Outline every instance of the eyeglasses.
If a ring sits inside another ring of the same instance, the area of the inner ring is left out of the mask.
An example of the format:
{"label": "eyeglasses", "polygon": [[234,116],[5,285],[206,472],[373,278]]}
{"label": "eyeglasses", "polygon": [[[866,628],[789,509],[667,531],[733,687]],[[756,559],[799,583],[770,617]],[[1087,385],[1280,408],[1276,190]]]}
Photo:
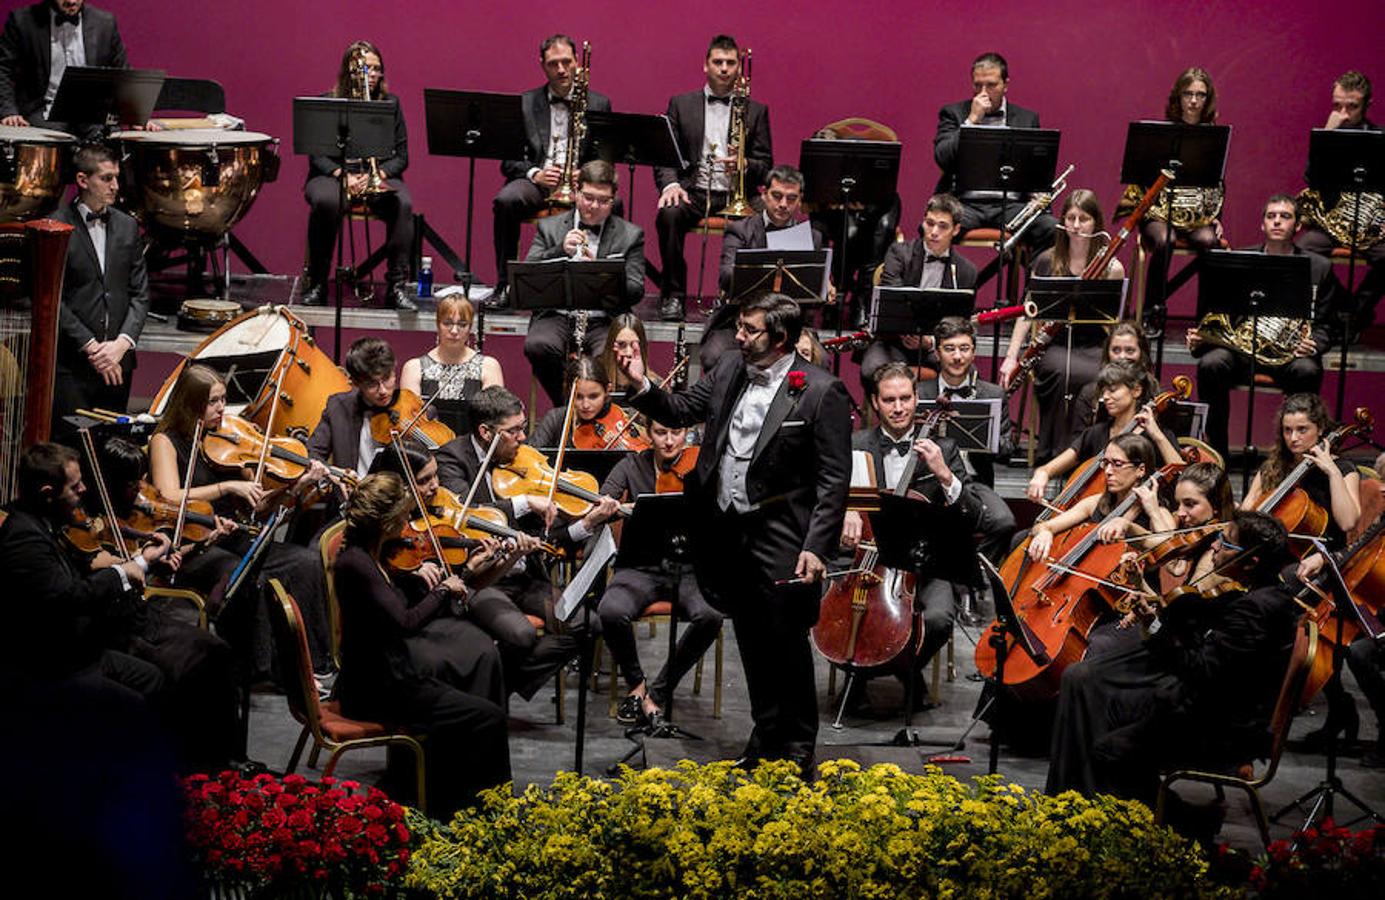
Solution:
{"label": "eyeglasses", "polygon": [[1223,531],[1215,537],[1214,544],[1221,546],[1233,553],[1238,553],[1245,552],[1246,548],[1236,544],[1227,539]]}
{"label": "eyeglasses", "polygon": [[378,390],[393,389],[395,377],[393,374],[385,378],[375,379],[365,379],[354,382],[357,387],[362,390]]}
{"label": "eyeglasses", "polygon": [[458,320],[450,320],[440,323],[439,327],[445,330],[462,330],[468,328],[471,323]]}
{"label": "eyeglasses", "polygon": [[524,437],[526,433],[526,427],[523,423],[506,428],[496,428],[499,433],[518,438]]}
{"label": "eyeglasses", "polygon": [[1101,467],[1105,469],[1110,469],[1119,471],[1129,467],[1135,467],[1137,464],[1128,460],[1120,460],[1112,458],[1103,458],[1100,463]]}
{"label": "eyeglasses", "polygon": [[606,206],[611,205],[614,201],[614,195],[596,195],[585,191],[581,191],[578,196],[584,201],[595,206]]}
{"label": "eyeglasses", "polygon": [[1182,98],[1192,100],[1205,100],[1209,98],[1209,93],[1205,91],[1198,91],[1186,90],[1181,93]]}
{"label": "eyeglasses", "polygon": [[736,333],[744,333],[747,337],[752,339],[766,333],[768,329],[762,328],[758,328],[748,325],[743,321],[738,321],[736,325]]}

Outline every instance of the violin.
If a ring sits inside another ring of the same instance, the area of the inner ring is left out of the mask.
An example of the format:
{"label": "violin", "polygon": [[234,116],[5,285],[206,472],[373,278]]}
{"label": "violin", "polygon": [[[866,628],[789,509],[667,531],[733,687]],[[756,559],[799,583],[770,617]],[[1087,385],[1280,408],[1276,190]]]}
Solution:
{"label": "violin", "polygon": [[664,468],[656,461],[656,473],[655,492],[660,494],[667,493],[683,493],[686,478],[695,468],[698,460],[699,446],[687,446],[680,451],[679,455],[668,468]]}
{"label": "violin", "polygon": [[[1319,537],[1325,534],[1331,519],[1331,513],[1311,500],[1308,495],[1298,484],[1316,464],[1306,453],[1274,490],[1258,504],[1257,511],[1268,513],[1280,521],[1290,534],[1308,534]],[[1355,411],[1352,423],[1341,426],[1328,434],[1325,440],[1329,450],[1334,450],[1341,441],[1351,435],[1369,433],[1373,427],[1373,416],[1367,408],[1359,407]],[[1311,543],[1291,541],[1291,550],[1300,557],[1313,551]]]}
{"label": "violin", "polygon": [[[385,564],[396,571],[413,572],[426,563],[438,559],[421,519],[406,523],[399,535],[386,541],[382,554]],[[470,550],[478,545],[479,541],[461,535],[456,529],[442,521],[433,521],[432,527],[443,552],[443,559],[450,566],[459,566],[466,563]]]}
{"label": "violin", "polygon": [[[1202,525],[1179,530],[1170,534],[1153,547],[1138,554],[1136,558],[1112,576],[1112,581],[1132,587],[1138,587],[1137,574],[1156,567],[1159,571],[1161,593],[1167,593],[1184,585],[1192,569],[1179,576],[1173,575],[1165,564],[1192,557],[1205,548],[1208,540],[1224,528],[1226,523],[1212,521]],[[1117,611],[1128,612],[1123,603],[1117,603]]]}
{"label": "violin", "polygon": [[[495,537],[507,540],[517,540],[523,533],[510,526],[506,515],[502,510],[487,506],[473,506],[466,510],[466,518],[462,520],[463,504],[455,493],[444,487],[439,487],[430,510],[431,521],[436,525],[440,524],[455,531],[462,537],[478,541],[487,537]],[[545,553],[555,556],[563,556],[563,550],[546,542],[540,542],[539,549]],[[412,525],[416,526],[421,523],[417,521]]]}
{"label": "violin", "polygon": [[[228,414],[223,416],[220,427],[204,436],[202,444],[203,455],[213,467],[225,469],[257,468],[263,456],[265,474],[276,481],[287,484],[295,481],[305,473],[312,461],[303,442],[290,437],[272,437],[266,454],[264,435],[255,424],[241,417]],[[357,479],[356,472],[328,465],[329,473],[353,485]]]}
{"label": "violin", "polygon": [[[165,500],[152,485],[142,482],[138,495],[133,502],[131,512],[125,519],[132,528],[141,531],[151,531],[175,528],[180,504]],[[207,539],[218,526],[211,502],[188,499],[184,520],[183,538],[190,543],[199,543]]]}
{"label": "violin", "polygon": [[[570,470],[557,474],[541,452],[523,443],[518,449],[515,459],[507,465],[497,467],[492,474],[492,490],[497,495],[508,499],[520,496],[548,497],[551,491],[560,511],[575,519],[584,515],[602,498],[596,478],[588,473]],[[628,515],[628,507],[622,507],[621,515]]]}
{"label": "violin", "polygon": [[585,450],[620,450],[643,451],[651,446],[640,427],[616,403],[609,403],[603,414],[589,422],[582,422],[575,425],[572,435],[572,447]]}
{"label": "violin", "polygon": [[412,437],[431,450],[436,450],[456,437],[455,433],[444,423],[425,416],[430,404],[411,390],[402,387],[397,392],[395,400],[388,408],[374,413],[370,418],[370,430],[372,438],[381,445],[389,445],[396,434],[400,437]]}
{"label": "violin", "polygon": [[155,531],[137,529],[117,517],[113,522],[104,515],[91,516],[81,509],[73,511],[72,523],[65,527],[62,535],[78,553],[90,557],[103,550],[119,555],[128,551],[129,544],[140,545],[153,541]]}

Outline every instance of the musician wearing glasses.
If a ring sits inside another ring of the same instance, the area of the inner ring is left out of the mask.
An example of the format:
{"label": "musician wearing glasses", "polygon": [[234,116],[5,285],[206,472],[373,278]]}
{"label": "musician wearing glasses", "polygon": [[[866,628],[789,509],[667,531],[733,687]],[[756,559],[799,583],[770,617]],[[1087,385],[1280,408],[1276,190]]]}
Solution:
{"label": "musician wearing glasses", "polygon": [[327,96],[390,102],[394,118],[393,153],[387,157],[367,159],[341,159],[317,155],[309,158],[309,176],[303,191],[310,210],[308,229],[308,283],[299,302],[307,306],[327,304],[326,285],[339,227],[347,209],[343,208],[343,180],[344,176],[346,208],[363,205],[385,222],[388,252],[385,305],[404,311],[418,308],[405,283],[409,273],[414,227],[411,197],[401,178],[409,162],[407,130],[398,96],[390,93],[381,51],[369,41],[361,40],[348,45],[343,55],[335,86]]}
{"label": "musician wearing glasses", "polygon": [[51,430],[56,437],[73,433],[63,417],[81,409],[100,408],[124,413],[130,396],[130,380],[137,363],[135,349],[144,326],[149,304],[148,280],[139,226],[133,217],[113,207],[118,194],[119,165],[112,151],[101,145],[85,145],[75,153],[77,196],[54,214],[54,218],[75,228],[68,246],[63,278]]}
{"label": "musician wearing glasses", "polygon": [[[976,57],[971,66],[972,98],[941,107],[934,143],[934,158],[942,173],[936,191],[957,195],[964,207],[960,221],[963,232],[982,227],[998,228],[1010,221],[1024,208],[1027,198],[1015,195],[1006,200],[999,191],[988,190],[969,191],[959,195],[956,181],[961,130],[965,128],[1000,126],[1038,129],[1040,125],[1038,113],[1010,103],[1007,96],[1009,84],[1008,62],[999,53],[989,52]],[[1055,220],[1044,212],[1026,230],[1023,241],[1033,252],[1049,246],[1053,240]]]}
{"label": "musician wearing glasses", "polygon": [[10,11],[0,37],[0,125],[16,126],[64,127],[64,123],[49,122],[48,116],[67,66],[127,68],[126,52],[113,13],[87,5],[83,0],[47,0]]}
{"label": "musician wearing glasses", "polygon": [[400,374],[400,386],[432,401],[433,415],[457,433],[469,431],[465,409],[470,398],[482,388],[505,383],[498,359],[484,354],[470,344],[470,340],[475,322],[475,311],[470,301],[459,295],[438,299],[436,310],[436,346],[420,356],[406,361]]}
{"label": "musician wearing glasses", "polygon": [[[687,166],[682,170],[657,166],[654,171],[656,187],[660,192],[656,222],[663,272],[659,315],[666,321],[682,321],[688,273],[683,254],[685,235],[702,219],[724,208],[737,178],[738,155],[730,145],[734,88],[741,73],[740,47],[732,36],[721,34],[711,40],[704,63],[705,86],[700,90],[671,97],[666,111]],[[768,108],[765,104],[747,97],[744,122],[745,185],[763,184],[773,160]]]}
{"label": "musician wearing glasses", "polygon": [[[1331,317],[1342,291],[1329,259],[1294,245],[1293,238],[1299,224],[1296,200],[1283,193],[1271,196],[1263,207],[1261,226],[1264,242],[1248,249],[1274,255],[1307,255],[1310,263],[1310,280],[1315,293],[1313,300],[1314,318],[1312,322],[1262,318],[1258,350],[1261,356],[1257,371],[1269,375],[1284,394],[1318,393],[1323,381],[1322,357],[1331,344]],[[1206,432],[1207,442],[1225,456],[1229,448],[1230,389],[1249,380],[1250,364],[1249,321],[1231,323],[1223,316],[1214,314],[1186,333],[1185,342],[1198,361],[1197,378],[1199,399],[1209,405]]]}
{"label": "musician wearing glasses", "polygon": [[617,191],[616,170],[611,163],[595,159],[578,170],[575,210],[542,220],[525,260],[534,261],[566,258],[571,260],[624,259],[626,280],[622,294],[608,299],[609,309],[575,314],[566,310],[540,310],[532,316],[523,349],[533,368],[534,374],[555,404],[564,403],[563,372],[569,350],[578,338],[576,325],[584,329],[577,352],[599,358],[604,351],[610,314],[628,311],[644,296],[644,233],[638,226],[612,213]]}
{"label": "musician wearing glasses", "polygon": [[[976,284],[977,272],[973,264],[960,254],[953,251],[952,245],[962,228],[961,222],[965,212],[961,202],[950,194],[938,193],[928,199],[923,218],[918,227],[919,238],[907,243],[897,242],[891,245],[884,258],[879,283],[883,287],[955,288],[970,289]],[[875,372],[888,362],[901,362],[937,369],[937,362],[932,335],[904,335],[874,339],[865,351],[861,363],[861,379],[867,395],[875,388]]]}
{"label": "musician wearing glasses", "polygon": [[[1385,201],[1381,194],[1368,192],[1361,195],[1358,212],[1355,192],[1330,192],[1325,194],[1309,189],[1299,194],[1299,201],[1304,227],[1294,242],[1301,248],[1327,256],[1337,247],[1350,247],[1353,218],[1357,219],[1357,247],[1368,263],[1368,271],[1357,288],[1353,304],[1354,318],[1349,339],[1353,344],[1357,336],[1373,323],[1375,308],[1385,290]],[[1350,69],[1332,83],[1331,110],[1322,128],[1379,132],[1381,127],[1367,117],[1372,97],[1372,83],[1363,73]],[[1310,167],[1304,179],[1312,184],[1314,175]]]}
{"label": "musician wearing glasses", "polygon": [[[568,158],[568,145],[572,124],[570,102],[578,63],[575,41],[566,34],[554,34],[545,39],[540,46],[540,59],[546,83],[521,95],[526,137],[525,152],[522,159],[502,161],[500,169],[507,182],[493,199],[495,248],[497,273],[495,294],[487,303],[488,308],[500,308],[506,304],[508,260],[518,258],[521,224],[546,207],[550,196],[558,186]],[[586,110],[605,112],[612,110],[608,96],[587,89]],[[585,142],[577,151],[572,171],[590,156],[590,145]]]}

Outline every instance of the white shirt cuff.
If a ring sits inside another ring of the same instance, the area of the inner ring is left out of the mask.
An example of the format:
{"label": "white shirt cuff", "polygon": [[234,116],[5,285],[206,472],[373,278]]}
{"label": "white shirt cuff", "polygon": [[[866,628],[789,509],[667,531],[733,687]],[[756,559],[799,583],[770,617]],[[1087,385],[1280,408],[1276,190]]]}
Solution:
{"label": "white shirt cuff", "polygon": [[531,510],[529,499],[526,495],[520,495],[512,498],[513,510],[513,515],[516,520],[528,514]]}
{"label": "white shirt cuff", "polygon": [[945,505],[951,506],[956,503],[962,492],[963,485],[961,479],[954,474],[950,483],[945,489]]}
{"label": "white shirt cuff", "polygon": [[129,344],[130,350],[135,350],[137,346],[134,338],[124,333],[120,333],[118,337],[125,340]]}
{"label": "white shirt cuff", "polygon": [[580,519],[568,527],[568,537],[574,542],[578,543],[585,542],[594,532],[587,527]]}
{"label": "white shirt cuff", "polygon": [[526,173],[526,178],[532,182],[535,174],[541,171],[540,167],[535,166],[530,168]]}

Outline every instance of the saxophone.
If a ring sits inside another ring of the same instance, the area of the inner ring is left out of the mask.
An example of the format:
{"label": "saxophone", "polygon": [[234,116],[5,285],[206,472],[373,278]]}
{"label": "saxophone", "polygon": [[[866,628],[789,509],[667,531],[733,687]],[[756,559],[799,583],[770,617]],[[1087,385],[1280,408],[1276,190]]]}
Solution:
{"label": "saxophone", "polygon": [[715,214],[725,218],[744,218],[755,212],[746,199],[745,178],[747,168],[746,151],[746,122],[751,90],[751,50],[747,47],[741,59],[739,74],[731,92],[731,109],[728,142],[730,148],[736,152],[737,169],[726,206]]}
{"label": "saxophone", "polygon": [[[1209,225],[1216,220],[1222,208],[1224,197],[1223,187],[1197,187],[1175,186],[1166,187],[1146,213],[1148,220],[1165,221],[1167,205],[1175,229],[1190,230]],[[1127,185],[1124,193],[1117,206],[1117,214],[1126,209],[1133,208],[1140,199],[1143,191],[1138,185]]]}
{"label": "saxophone", "polygon": [[[1336,206],[1324,212],[1322,195],[1317,190],[1305,189],[1296,197],[1300,222],[1307,224],[1317,225],[1337,243],[1345,247],[1351,247],[1353,220],[1357,223],[1356,246],[1363,251],[1385,240],[1385,196],[1379,193],[1342,191]],[[1359,213],[1355,210],[1359,196]]]}
{"label": "saxophone", "polygon": [[[380,170],[377,158],[371,157],[365,161],[366,166],[367,180],[364,186],[355,190],[348,189],[348,196],[352,201],[376,196],[393,191]],[[351,79],[351,100],[372,100],[369,78],[369,68],[365,57],[366,51],[358,48],[350,65],[357,77]]]}
{"label": "saxophone", "polygon": [[566,147],[562,172],[559,181],[550,194],[547,201],[550,206],[570,207],[574,205],[580,149],[587,130],[585,115],[588,103],[590,56],[590,43],[584,40],[578,67],[574,72],[568,104],[569,112]]}
{"label": "saxophone", "polygon": [[[1234,323],[1225,313],[1208,313],[1198,325],[1198,333],[1204,342],[1234,350],[1246,356],[1254,356],[1258,365],[1268,367],[1284,366],[1295,359],[1297,345],[1311,334],[1312,320],[1273,316],[1245,317]],[[1312,308],[1316,307],[1317,285],[1312,285]]]}

